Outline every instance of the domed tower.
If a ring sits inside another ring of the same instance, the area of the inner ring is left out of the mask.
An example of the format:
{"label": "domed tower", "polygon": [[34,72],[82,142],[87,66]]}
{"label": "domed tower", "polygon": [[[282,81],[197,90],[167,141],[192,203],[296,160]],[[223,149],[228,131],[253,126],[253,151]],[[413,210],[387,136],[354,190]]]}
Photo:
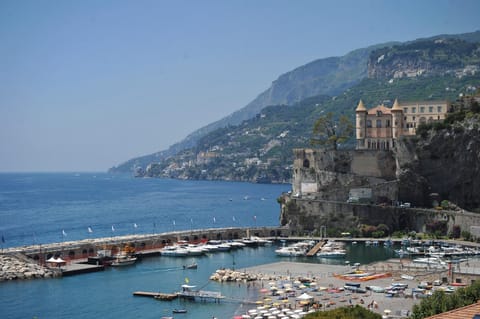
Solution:
{"label": "domed tower", "polygon": [[366,120],[367,110],[364,105],[361,99],[356,109],[356,134],[357,144],[356,148],[359,149],[364,149],[365,147],[365,141],[366,133],[365,135],[366,125]]}
{"label": "domed tower", "polygon": [[397,99],[395,99],[393,106],[391,109],[393,123],[392,124],[392,136],[393,140],[395,140],[400,136],[402,135],[403,125],[403,110],[400,106]]}

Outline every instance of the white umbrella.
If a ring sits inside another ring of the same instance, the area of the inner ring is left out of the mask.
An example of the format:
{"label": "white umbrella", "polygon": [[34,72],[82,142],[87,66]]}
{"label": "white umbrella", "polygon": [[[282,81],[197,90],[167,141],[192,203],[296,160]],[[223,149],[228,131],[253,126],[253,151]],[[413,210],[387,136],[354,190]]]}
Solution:
{"label": "white umbrella", "polygon": [[297,296],[297,300],[308,300],[313,299],[313,296],[308,295],[310,294],[304,293],[298,297]]}

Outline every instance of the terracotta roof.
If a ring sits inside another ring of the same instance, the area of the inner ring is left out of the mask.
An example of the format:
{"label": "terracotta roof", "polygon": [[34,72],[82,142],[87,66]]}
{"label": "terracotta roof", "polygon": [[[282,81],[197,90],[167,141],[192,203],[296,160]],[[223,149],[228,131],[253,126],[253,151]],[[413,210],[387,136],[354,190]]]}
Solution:
{"label": "terracotta roof", "polygon": [[450,311],[439,314],[425,318],[426,319],[473,319],[476,314],[480,314],[480,302],[477,302],[477,303],[467,306],[460,308],[455,309]]}
{"label": "terracotta roof", "polygon": [[379,106],[373,108],[369,110],[368,109],[368,114],[371,115],[376,115],[378,111],[380,111],[384,114],[391,114],[391,109],[383,105],[379,105]]}

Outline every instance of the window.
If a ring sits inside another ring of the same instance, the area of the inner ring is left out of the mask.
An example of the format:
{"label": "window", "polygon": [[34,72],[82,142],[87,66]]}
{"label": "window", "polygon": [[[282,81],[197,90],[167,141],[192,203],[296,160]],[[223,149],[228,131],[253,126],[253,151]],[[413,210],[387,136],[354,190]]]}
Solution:
{"label": "window", "polygon": [[371,128],[372,127],[372,123],[371,120],[367,120],[366,123],[367,128]]}
{"label": "window", "polygon": [[438,113],[442,113],[442,106],[437,106],[437,111]]}
{"label": "window", "polygon": [[309,168],[310,167],[310,163],[308,159],[305,159],[303,162],[303,167],[305,168]]}
{"label": "window", "polygon": [[376,126],[377,128],[381,128],[382,126],[382,122],[379,118],[376,122]]}
{"label": "window", "polygon": [[404,113],[408,113],[408,108],[404,108]]}
{"label": "window", "polygon": [[382,116],[382,113],[379,109],[377,112],[377,116]]}
{"label": "window", "polygon": [[420,108],[420,113],[424,113],[425,112],[425,108],[426,107],[422,106]]}
{"label": "window", "polygon": [[433,111],[433,106],[429,106],[429,112],[432,113]]}
{"label": "window", "polygon": [[412,107],[412,113],[416,113],[416,107]]}
{"label": "window", "polygon": [[387,128],[390,127],[390,120],[386,120],[386,126]]}

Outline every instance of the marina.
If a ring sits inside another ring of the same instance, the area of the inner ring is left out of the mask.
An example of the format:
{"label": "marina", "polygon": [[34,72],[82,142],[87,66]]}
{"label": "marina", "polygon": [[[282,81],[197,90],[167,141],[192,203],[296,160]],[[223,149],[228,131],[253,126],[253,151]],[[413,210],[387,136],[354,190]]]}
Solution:
{"label": "marina", "polygon": [[[408,294],[415,292],[419,299],[437,286],[448,291],[469,283],[475,275],[480,276],[474,255],[459,256],[449,264],[452,269],[435,269],[426,264],[413,264],[410,256],[399,257],[395,251],[406,247],[402,238],[329,238],[329,242],[342,244],[346,254],[340,258],[320,258],[314,250],[307,256],[312,247],[325,245],[320,243],[324,238],[294,235],[278,225],[278,204],[274,199],[289,185],[247,185],[240,183],[215,183],[168,180],[136,180],[97,174],[95,179],[92,175],[73,176],[62,174],[23,176],[11,175],[21,184],[27,179],[32,193],[20,192],[6,195],[3,204],[24,203],[25,207],[11,210],[11,215],[26,220],[44,218],[31,229],[16,229],[18,221],[14,217],[3,220],[8,230],[5,234],[4,257],[26,255],[38,265],[61,257],[60,267],[51,266],[54,273],[63,272],[63,278],[49,274],[45,279],[25,280],[8,279],[0,284],[0,305],[3,315],[9,318],[66,318],[81,319],[100,316],[107,319],[133,317],[157,319],[164,317],[181,316],[186,319],[215,317],[221,319],[244,315],[254,308],[280,304],[298,308],[308,300],[295,300],[306,292],[323,310],[349,303],[348,293],[352,294],[352,304],[364,299],[364,305],[387,298],[385,304],[394,312],[408,309],[405,300],[395,288],[387,289],[394,279],[409,283]],[[182,283],[198,286],[198,290],[216,292],[225,297],[218,302],[196,302],[176,296]],[[233,281],[209,279],[218,270],[234,269],[236,273],[248,273],[245,278],[261,272],[251,271],[266,266],[272,272],[263,279]],[[209,250],[182,257],[162,255],[162,249],[177,243],[184,246],[196,245]],[[134,247],[135,263],[124,267],[110,267],[109,263],[127,244]],[[333,274],[352,274],[358,267],[365,279],[370,274],[392,273],[390,277],[359,281],[336,278]],[[300,248],[301,254],[280,256],[274,251],[303,242],[312,246]],[[362,296],[361,292],[345,291],[346,283],[360,283],[360,289],[366,289],[375,299]],[[306,291],[316,286],[295,287],[295,279],[312,278],[320,291]],[[276,282],[279,276],[294,278],[287,302],[281,288],[288,280]],[[444,242],[449,245],[476,248],[476,243]],[[21,267],[15,266],[8,276],[19,274]],[[186,313],[174,314],[173,309],[186,309]],[[182,198],[182,208],[178,204],[178,198]],[[441,286],[432,285],[437,279]],[[452,286],[443,284],[445,278]],[[249,193],[248,201],[242,198]],[[21,235],[29,232],[35,236]],[[268,285],[275,280],[276,286]],[[35,274],[42,271],[36,267]],[[379,312],[384,303],[379,303]]]}

